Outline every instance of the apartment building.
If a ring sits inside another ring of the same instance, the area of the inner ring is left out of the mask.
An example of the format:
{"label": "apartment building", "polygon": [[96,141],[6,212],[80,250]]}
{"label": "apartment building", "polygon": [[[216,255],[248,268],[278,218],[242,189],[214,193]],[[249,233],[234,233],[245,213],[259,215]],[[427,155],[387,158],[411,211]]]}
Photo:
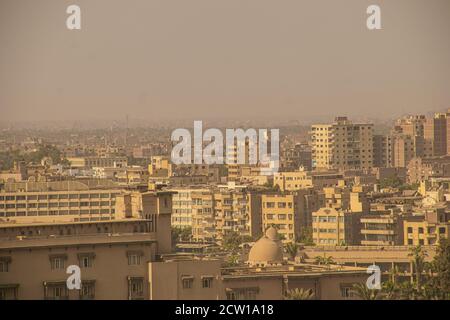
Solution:
{"label": "apartment building", "polygon": [[202,242],[213,242],[217,236],[215,208],[215,200],[214,193],[209,189],[202,189],[191,192],[191,199],[192,233],[193,241]]}
{"label": "apartment building", "polygon": [[[366,268],[372,265],[377,265],[380,269],[382,273],[382,282],[388,280],[390,271],[395,268],[399,271],[398,276],[407,281],[408,280],[412,281],[414,276],[414,266],[413,261],[410,255],[411,246],[400,246],[311,246],[307,247],[303,250],[305,263],[313,263],[317,256],[331,256],[335,262],[341,265]],[[423,246],[422,248],[425,253],[425,262],[431,262],[436,254],[436,246]]]}
{"label": "apartment building", "polygon": [[0,219],[4,221],[29,222],[56,221],[85,221],[108,220],[114,219],[115,211],[115,198],[123,191],[118,186],[108,181],[94,180],[82,181],[33,182],[7,183],[0,191]]}
{"label": "apartment building", "polygon": [[356,169],[371,168],[373,165],[373,124],[354,124],[345,117],[337,117],[334,123],[330,124],[321,124],[313,125],[311,130],[312,148],[312,156],[313,168],[322,169]]}
{"label": "apartment building", "polygon": [[169,158],[166,156],[152,156],[150,159],[150,163],[148,167],[149,175],[152,177],[170,177],[172,174],[172,165]]}
{"label": "apartment building", "polygon": [[192,204],[193,202],[192,197],[192,193],[196,192],[200,193],[205,192],[209,192],[209,188],[202,188],[198,189],[190,188],[170,188],[169,190],[175,193],[172,195],[172,210],[171,223],[173,227],[182,228],[192,227]]}
{"label": "apartment building", "polygon": [[431,142],[432,152],[432,156],[442,156],[447,154],[447,115],[444,113],[436,113],[433,118],[428,118],[424,125],[424,138]]}
{"label": "apartment building", "polygon": [[177,193],[173,195],[173,203],[172,226],[181,228],[192,227],[193,241],[207,241],[221,240],[226,235],[231,232],[237,232],[241,235],[256,237],[260,235],[262,231],[261,222],[261,198],[258,192],[249,190],[244,186],[222,185],[205,188],[196,188],[192,187],[180,188],[172,188],[169,190]]}
{"label": "apartment building", "polygon": [[305,170],[311,170],[312,168],[311,148],[308,144],[304,143],[298,143],[294,145],[296,146],[282,148],[282,152],[280,157],[281,167],[282,171],[296,170],[302,166]]}
{"label": "apartment building", "polygon": [[424,149],[424,138],[420,136],[413,136],[401,134],[398,134],[393,137],[393,151],[394,155],[393,166],[399,168],[406,168],[411,160],[416,157],[422,157]]}
{"label": "apartment building", "polygon": [[362,213],[353,213],[349,211],[345,211],[340,209],[330,208],[320,208],[319,210],[312,213],[313,240],[316,245],[354,245],[359,244],[359,233],[360,229],[359,220]]}
{"label": "apartment building", "polygon": [[422,158],[414,158],[408,163],[407,170],[407,179],[408,183],[419,183],[422,181],[426,181],[433,177],[450,177],[450,156],[440,156],[442,157]]}
{"label": "apartment building", "polygon": [[278,186],[280,189],[280,191],[293,191],[298,190],[304,188],[308,188],[313,186],[312,178],[309,176],[307,171],[301,169],[297,171],[287,172],[278,172],[274,174],[274,186]]}
{"label": "apartment building", "polygon": [[127,157],[123,156],[106,156],[102,157],[94,156],[87,156],[85,157],[68,157],[67,160],[69,161],[72,168],[82,168],[105,167],[124,167],[128,166],[128,162]]}
{"label": "apartment building", "polygon": [[361,244],[370,246],[375,245],[403,245],[403,224],[404,216],[399,214],[391,213],[374,213],[362,215],[360,220],[361,224]]}
{"label": "apartment building", "polygon": [[404,245],[438,245],[440,238],[449,238],[450,226],[450,213],[446,211],[446,207],[436,207],[425,209],[422,215],[416,215],[406,218],[404,222]]}
{"label": "apartment building", "polygon": [[413,136],[419,136],[423,137],[424,135],[424,128],[426,121],[426,116],[424,115],[409,115],[396,120],[396,125],[397,129],[406,135]]}
{"label": "apartment building", "polygon": [[284,242],[296,242],[301,232],[301,229],[307,226],[307,212],[303,195],[295,193],[284,193],[282,194],[263,194],[261,199],[262,203],[262,224],[264,230],[272,226],[276,228],[280,236]]}
{"label": "apartment building", "polygon": [[389,168],[393,166],[394,161],[393,136],[391,135],[373,135],[373,166],[383,168]]}
{"label": "apartment building", "polygon": [[331,187],[337,185],[339,181],[343,179],[343,175],[339,173],[333,172],[316,172],[306,171],[302,168],[296,171],[284,172],[278,172],[274,174],[274,180],[273,184],[279,187],[281,191],[295,191],[307,188],[313,187],[319,190],[325,187]]}
{"label": "apartment building", "polygon": [[220,240],[230,232],[236,232],[241,235],[245,235],[253,237],[260,235],[262,231],[260,213],[261,212],[260,195],[256,193],[249,193],[243,190],[242,191],[236,190],[220,189],[214,193],[214,208],[216,219],[216,238]]}

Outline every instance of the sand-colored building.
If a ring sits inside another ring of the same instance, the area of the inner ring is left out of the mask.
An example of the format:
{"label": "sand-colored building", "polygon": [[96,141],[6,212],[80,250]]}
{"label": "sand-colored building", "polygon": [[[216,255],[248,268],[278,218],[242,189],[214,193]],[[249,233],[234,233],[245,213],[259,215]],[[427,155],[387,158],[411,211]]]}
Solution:
{"label": "sand-colored building", "polygon": [[[142,211],[130,213],[125,209],[123,218],[110,221],[102,221],[39,223],[0,223],[0,297],[6,299],[149,299],[148,263],[156,259],[157,254],[171,253],[171,244],[170,227],[171,195],[166,193],[147,193],[142,194],[141,202]],[[66,282],[70,275],[65,272],[70,265],[78,266],[81,271],[81,289],[70,290]],[[137,214],[145,218],[137,218]]]}
{"label": "sand-colored building", "polygon": [[450,234],[450,213],[446,212],[446,207],[436,207],[434,208],[430,208],[424,209],[423,215],[416,215],[407,217],[403,223],[404,245],[437,245],[442,237],[448,239]]}
{"label": "sand-colored building", "polygon": [[116,198],[122,191],[118,186],[106,180],[89,180],[85,181],[30,182],[8,183],[2,188],[0,194],[0,220],[14,222],[26,222],[79,221],[112,220],[115,215],[115,202]]}
{"label": "sand-colored building", "polygon": [[313,168],[322,169],[356,169],[371,168],[373,164],[373,124],[354,124],[345,117],[337,117],[333,124],[319,124],[313,125],[311,129],[312,151],[312,160]]}
{"label": "sand-colored building", "polygon": [[85,157],[68,157],[67,160],[69,161],[72,168],[82,168],[105,167],[124,167],[128,166],[128,161],[127,157],[123,156],[105,156],[101,157],[95,156],[87,156]]}
{"label": "sand-colored building", "polygon": [[208,242],[217,240],[220,241],[226,235],[231,232],[236,232],[241,235],[255,237],[260,236],[262,232],[261,219],[261,197],[257,191],[249,190],[244,186],[236,186],[232,184],[222,186],[171,188],[170,190],[174,192],[173,199],[173,203],[172,226],[180,228],[192,228],[193,241]]}
{"label": "sand-colored building", "polygon": [[330,208],[322,208],[312,213],[313,239],[314,243],[318,245],[355,245],[359,244],[360,240],[359,234],[360,230],[360,221],[361,213],[356,213],[346,210],[329,207]]}
{"label": "sand-colored building", "polygon": [[307,214],[305,206],[305,200],[303,196],[295,193],[291,193],[289,194],[263,194],[261,199],[262,201],[262,221],[263,229],[266,229],[272,226],[276,228],[285,242],[295,242],[299,237],[301,228],[307,226]]}

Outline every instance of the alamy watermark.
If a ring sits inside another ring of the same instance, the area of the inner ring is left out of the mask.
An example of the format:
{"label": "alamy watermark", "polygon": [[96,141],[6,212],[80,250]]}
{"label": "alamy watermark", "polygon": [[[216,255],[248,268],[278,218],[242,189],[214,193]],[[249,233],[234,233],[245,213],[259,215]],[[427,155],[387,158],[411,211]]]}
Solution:
{"label": "alamy watermark", "polygon": [[381,272],[380,267],[374,264],[374,265],[369,265],[366,272],[371,274],[367,280],[366,283],[367,288],[371,290],[380,290],[381,288]]}
{"label": "alamy watermark", "polygon": [[[270,134],[268,129],[227,129],[225,131],[225,149],[224,146],[224,136],[221,130],[214,128],[209,128],[203,132],[203,125],[202,121],[194,121],[193,142],[190,130],[183,128],[176,129],[172,132],[171,139],[172,142],[179,142],[172,148],[171,157],[172,164],[228,164],[251,165],[259,165],[262,175],[271,175],[279,170],[279,129],[270,129]],[[270,144],[270,153],[268,148]]]}
{"label": "alamy watermark", "polygon": [[66,281],[67,288],[70,290],[80,290],[81,288],[81,270],[79,266],[75,265],[71,265],[67,267],[66,272],[66,273],[70,275]]}

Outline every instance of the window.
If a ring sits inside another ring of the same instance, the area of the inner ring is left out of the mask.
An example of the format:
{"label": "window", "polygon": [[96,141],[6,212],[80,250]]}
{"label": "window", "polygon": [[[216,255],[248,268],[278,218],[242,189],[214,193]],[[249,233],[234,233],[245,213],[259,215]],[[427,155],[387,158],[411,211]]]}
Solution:
{"label": "window", "polygon": [[407,233],[412,233],[413,232],[413,228],[412,227],[408,227],[407,229]]}
{"label": "window", "polygon": [[256,300],[257,295],[259,292],[259,288],[240,288],[238,289],[227,289],[227,300]]}
{"label": "window", "polygon": [[0,272],[9,272],[9,265],[11,261],[11,257],[0,257]]}
{"label": "window", "polygon": [[444,228],[446,227],[440,227],[439,230],[439,234],[445,234],[446,229]]}
{"label": "window", "polygon": [[95,281],[82,281],[80,293],[80,299],[83,300],[90,300],[95,298]]}
{"label": "window", "polygon": [[68,290],[65,282],[49,282],[51,283],[44,282],[44,289],[45,299],[50,300],[64,300],[68,299]]}
{"label": "window", "polygon": [[419,239],[419,245],[424,245],[424,239]]}
{"label": "window", "polygon": [[95,253],[79,253],[78,256],[79,264],[81,268],[88,268],[92,267],[93,261],[93,260],[95,257]]}
{"label": "window", "polygon": [[137,299],[143,299],[144,295],[144,279],[141,277],[128,277],[129,293],[129,298],[130,300]]}
{"label": "window", "polygon": [[341,286],[341,296],[345,298],[350,298],[354,296],[353,287],[354,286]]}
{"label": "window", "polygon": [[418,233],[421,234],[425,233],[424,232],[424,228],[423,227],[419,227],[418,229]]}
{"label": "window", "polygon": [[202,280],[202,288],[210,288],[212,287],[212,283],[213,277],[203,277]]}
{"label": "window", "polygon": [[139,251],[131,251],[127,252],[128,261],[128,265],[140,265],[141,263],[141,256],[143,256],[143,252]]}
{"label": "window", "polygon": [[3,285],[1,289],[0,287],[0,300],[16,300],[18,297],[18,285]]}
{"label": "window", "polygon": [[275,203],[273,202],[267,202],[266,205],[267,208],[275,208]]}
{"label": "window", "polygon": [[193,284],[193,277],[185,277],[183,278],[182,279],[182,288],[185,289],[191,289]]}
{"label": "window", "polygon": [[50,257],[51,269],[54,270],[64,269],[65,265],[65,261],[67,258],[67,256],[62,254],[63,255],[51,255]]}

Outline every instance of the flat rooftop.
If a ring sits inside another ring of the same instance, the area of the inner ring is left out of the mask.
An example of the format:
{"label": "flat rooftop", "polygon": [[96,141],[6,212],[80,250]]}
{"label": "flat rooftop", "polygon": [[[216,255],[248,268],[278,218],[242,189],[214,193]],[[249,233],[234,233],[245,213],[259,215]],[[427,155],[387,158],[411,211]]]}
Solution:
{"label": "flat rooftop", "polygon": [[56,247],[78,246],[102,244],[120,244],[124,243],[128,244],[143,243],[156,242],[156,233],[124,233],[122,234],[105,234],[85,235],[63,236],[57,236],[27,237],[20,237],[9,240],[2,239],[0,243],[0,250],[6,250],[29,249],[37,248]]}

